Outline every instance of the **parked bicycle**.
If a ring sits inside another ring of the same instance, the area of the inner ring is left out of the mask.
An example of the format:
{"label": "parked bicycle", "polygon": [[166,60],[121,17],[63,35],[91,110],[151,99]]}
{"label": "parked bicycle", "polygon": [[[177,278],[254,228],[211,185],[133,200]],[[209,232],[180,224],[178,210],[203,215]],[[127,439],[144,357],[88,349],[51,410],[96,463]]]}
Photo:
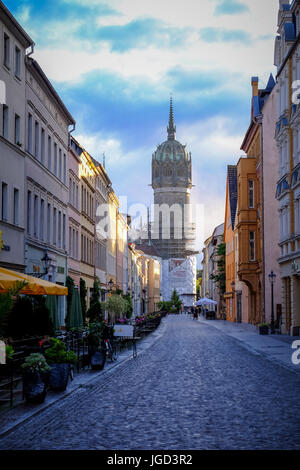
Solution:
{"label": "parked bicycle", "polygon": [[113,339],[108,339],[108,338],[104,340],[105,345],[106,355],[111,361],[111,362],[116,361],[118,356],[116,347]]}

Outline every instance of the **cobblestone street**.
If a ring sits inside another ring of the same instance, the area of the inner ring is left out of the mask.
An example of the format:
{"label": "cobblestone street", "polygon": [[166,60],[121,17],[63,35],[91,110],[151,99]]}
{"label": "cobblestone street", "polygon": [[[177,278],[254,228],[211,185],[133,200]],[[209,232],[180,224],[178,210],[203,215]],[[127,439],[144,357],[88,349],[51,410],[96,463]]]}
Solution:
{"label": "cobblestone street", "polygon": [[157,341],[134,360],[127,361],[106,378],[99,376],[93,381],[26,422],[0,440],[0,449],[151,449],[300,449],[300,403],[299,399],[300,377],[296,372],[290,371],[244,349],[232,339],[209,325],[194,321],[186,315],[167,317],[165,331]]}

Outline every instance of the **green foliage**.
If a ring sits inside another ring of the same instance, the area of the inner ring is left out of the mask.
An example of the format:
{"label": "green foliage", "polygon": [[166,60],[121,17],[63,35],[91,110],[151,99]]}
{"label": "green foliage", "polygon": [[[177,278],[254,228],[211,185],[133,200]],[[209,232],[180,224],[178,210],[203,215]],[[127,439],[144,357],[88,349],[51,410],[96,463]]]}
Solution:
{"label": "green foliage", "polygon": [[102,338],[105,326],[105,321],[100,321],[102,322],[97,322],[89,324],[89,332],[88,336],[89,344],[92,346],[97,347],[100,345],[101,339]]}
{"label": "green foliage", "polygon": [[6,359],[8,360],[12,359],[13,356],[15,351],[14,350],[12,346],[10,345],[6,345]]}
{"label": "green foliage", "polygon": [[103,314],[101,305],[99,301],[96,302],[92,304],[87,312],[87,318],[88,318],[90,323],[101,322],[103,319]]}
{"label": "green foliage", "polygon": [[99,303],[100,301],[101,289],[101,285],[100,281],[98,277],[96,277],[93,284],[93,289],[91,299],[91,305],[95,303]]}
{"label": "green foliage", "polygon": [[6,293],[0,295],[0,337],[5,335],[7,333],[7,329],[8,317],[13,307],[15,298],[18,296],[22,289],[29,284],[25,281],[16,281],[13,287]]}
{"label": "green foliage", "polygon": [[217,274],[215,275],[211,275],[210,277],[215,283],[220,290],[222,296],[224,294],[226,290],[226,243],[221,243],[217,248],[216,254],[219,258],[217,262]]}
{"label": "green foliage", "polygon": [[181,308],[182,302],[176,290],[177,289],[174,289],[171,297],[170,301],[172,304],[172,308],[171,312],[174,313],[179,312]]}
{"label": "green foliage", "polygon": [[119,295],[113,294],[108,299],[103,305],[110,315],[112,320],[118,319],[122,314],[126,313],[126,311],[128,307],[127,301]]}
{"label": "green foliage", "polygon": [[33,372],[47,372],[51,370],[51,368],[47,363],[45,358],[42,354],[38,353],[32,353],[27,357],[21,367],[25,370],[27,370]]}
{"label": "green foliage", "polygon": [[66,350],[66,346],[64,342],[56,338],[51,338],[52,344],[52,346],[45,351],[45,355],[48,362],[52,364],[70,363],[74,364],[76,363],[78,359],[76,354],[72,351],[68,351]]}
{"label": "green foliage", "polygon": [[92,294],[90,307],[86,314],[88,318],[90,323],[102,322],[103,318],[103,314],[101,305],[100,301],[101,291],[101,286],[100,282],[98,278],[96,278],[93,284],[93,292]]}
{"label": "green foliage", "polygon": [[35,297],[30,297],[26,296],[17,298],[7,318],[7,322],[6,335],[14,339],[18,339],[22,337],[52,335],[54,332],[53,324],[50,317],[50,313],[45,304],[45,298],[41,296]]}
{"label": "green foliage", "polygon": [[67,305],[67,314],[65,320],[66,325],[69,325],[70,311],[71,303],[73,294],[73,290],[75,285],[73,278],[69,276],[67,276],[66,279],[66,287],[68,288]]}
{"label": "green foliage", "polygon": [[80,298],[82,311],[83,321],[85,325],[85,320],[86,316],[87,308],[86,302],[87,290],[85,281],[81,278],[80,279]]}
{"label": "green foliage", "polygon": [[126,316],[127,319],[130,319],[132,316],[133,312],[133,308],[132,299],[130,294],[125,294],[127,295],[123,295],[123,298],[126,302],[126,311],[124,312]]}
{"label": "green foliage", "polygon": [[171,301],[161,301],[157,304],[159,311],[167,312],[170,313],[172,309],[172,305],[173,305]]}

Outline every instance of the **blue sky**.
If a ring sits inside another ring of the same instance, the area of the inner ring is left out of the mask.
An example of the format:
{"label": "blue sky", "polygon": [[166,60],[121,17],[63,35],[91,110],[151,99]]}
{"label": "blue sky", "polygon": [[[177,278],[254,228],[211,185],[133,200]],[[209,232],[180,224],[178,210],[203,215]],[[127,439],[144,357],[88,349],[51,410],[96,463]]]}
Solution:
{"label": "blue sky", "polygon": [[188,146],[188,150],[192,152],[194,188],[192,201],[204,204],[205,216],[204,237],[208,237],[215,226],[224,221],[226,165],[236,163],[242,153],[240,147],[250,119],[251,76],[259,76],[261,88],[266,85],[269,74],[273,71],[273,46],[277,28],[278,0],[151,0],[43,0],[6,0],[5,3],[36,43],[34,58],[38,61],[77,121],[75,136],[97,160],[101,160],[104,151],[106,155],[106,167],[118,196],[127,195],[129,203],[152,203],[151,178],[151,157],[157,145],[165,140],[169,108],[169,95],[173,93],[177,139]]}

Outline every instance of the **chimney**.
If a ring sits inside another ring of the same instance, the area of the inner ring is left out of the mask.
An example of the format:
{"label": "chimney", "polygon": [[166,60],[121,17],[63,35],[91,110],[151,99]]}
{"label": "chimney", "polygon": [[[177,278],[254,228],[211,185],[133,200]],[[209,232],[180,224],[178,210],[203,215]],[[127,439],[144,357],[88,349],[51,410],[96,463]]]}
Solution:
{"label": "chimney", "polygon": [[257,77],[252,77],[251,81],[252,89],[252,97],[257,97],[258,95],[258,88],[259,78]]}

